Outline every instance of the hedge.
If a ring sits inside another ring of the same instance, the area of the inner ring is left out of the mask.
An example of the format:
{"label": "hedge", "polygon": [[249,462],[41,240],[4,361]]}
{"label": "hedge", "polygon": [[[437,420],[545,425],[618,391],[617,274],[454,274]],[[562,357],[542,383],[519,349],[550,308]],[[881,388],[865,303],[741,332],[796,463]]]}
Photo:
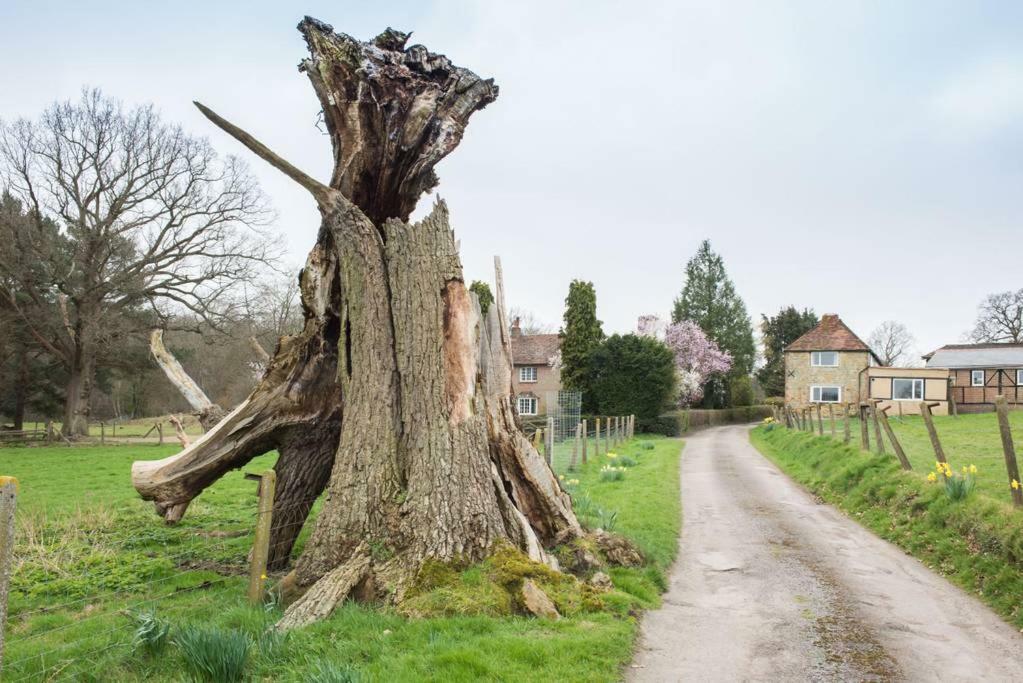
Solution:
{"label": "hedge", "polygon": [[636,432],[662,434],[668,436],[679,436],[694,429],[725,424],[743,424],[756,422],[773,415],[771,406],[760,405],[719,409],[692,409],[672,411],[650,420],[637,420]]}

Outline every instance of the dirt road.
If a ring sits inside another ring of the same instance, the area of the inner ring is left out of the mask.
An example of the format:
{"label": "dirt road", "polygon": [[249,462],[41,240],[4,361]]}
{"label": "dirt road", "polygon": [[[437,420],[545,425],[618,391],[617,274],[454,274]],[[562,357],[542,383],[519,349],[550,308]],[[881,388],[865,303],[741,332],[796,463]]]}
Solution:
{"label": "dirt road", "polygon": [[687,440],[682,467],[683,526],[679,555],[662,608],[644,617],[640,648],[627,677],[634,681],[798,681],[819,680],[1000,681],[1023,680],[1023,637],[979,602],[918,562],[796,486],[749,444],[745,427],[723,427],[704,431]]}

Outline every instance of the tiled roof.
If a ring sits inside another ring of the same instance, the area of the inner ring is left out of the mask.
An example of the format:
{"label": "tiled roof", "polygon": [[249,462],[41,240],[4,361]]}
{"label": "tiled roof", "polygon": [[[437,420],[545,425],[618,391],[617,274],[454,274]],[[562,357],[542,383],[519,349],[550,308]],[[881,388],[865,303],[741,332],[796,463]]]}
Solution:
{"label": "tiled roof", "polygon": [[552,357],[556,355],[560,348],[560,338],[558,334],[517,335],[513,334],[511,340],[512,361],[514,365],[547,365]]}
{"label": "tiled roof", "polygon": [[867,344],[863,341],[845,325],[837,315],[825,314],[818,325],[803,335],[786,347],[785,351],[867,351],[873,353]]}
{"label": "tiled roof", "polygon": [[1009,367],[1023,367],[1023,344],[999,343],[983,343],[981,344],[956,344],[944,346],[925,356],[927,367],[946,368],[986,368]]}

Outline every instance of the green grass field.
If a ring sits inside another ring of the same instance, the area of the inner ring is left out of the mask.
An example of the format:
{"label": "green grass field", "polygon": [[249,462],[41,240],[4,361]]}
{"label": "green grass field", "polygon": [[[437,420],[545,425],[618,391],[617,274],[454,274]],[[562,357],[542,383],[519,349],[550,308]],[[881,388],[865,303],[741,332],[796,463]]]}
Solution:
{"label": "green grass field", "polygon": [[[904,439],[916,450],[911,457],[916,469],[905,473],[891,454],[882,456],[864,452],[856,444],[847,447],[831,439],[777,427],[754,429],[750,436],[754,445],[793,479],[889,541],[896,544],[965,589],[978,596],[1018,628],[1023,628],[1023,511],[1012,509],[1005,484],[1000,492],[997,478],[1002,467],[1000,449],[996,458],[986,437],[992,416],[979,415],[939,421],[938,427],[949,444],[962,444],[948,456],[953,466],[973,462],[980,468],[978,489],[964,500],[951,500],[941,483],[929,483],[925,477],[934,464],[913,439]],[[913,424],[900,426],[900,433],[912,434]]]}
{"label": "green grass field", "polygon": [[[638,461],[620,482],[602,482],[599,468],[609,459],[596,459],[568,475],[581,520],[588,525],[614,525],[615,530],[634,539],[650,558],[647,567],[611,570],[616,589],[604,599],[605,608],[571,614],[553,623],[519,616],[453,616],[410,619],[389,608],[347,604],[324,622],[288,634],[283,640],[266,637],[267,629],[281,614],[275,605],[251,607],[245,602],[246,554],[251,546],[256,484],[233,471],[192,503],[181,525],[165,527],[130,486],[129,470],[132,460],[165,457],[177,447],[138,445],[0,449],[0,474],[16,476],[20,482],[15,572],[12,580],[3,680],[187,681],[183,659],[174,641],[158,656],[133,649],[134,613],[153,610],[176,630],[191,624],[243,631],[253,643],[245,673],[253,680],[295,681],[318,680],[547,680],[616,681],[624,664],[630,660],[636,631],[635,610],[655,606],[664,587],[664,573],[675,553],[679,524],[678,466],[681,441],[657,438],[651,451],[633,442],[618,448]],[[470,567],[460,578],[469,596],[481,571]],[[258,471],[273,465],[273,454],[252,461],[245,471]]]}
{"label": "green grass field", "polygon": [[[996,415],[991,413],[950,416],[934,416],[935,428],[952,469],[959,472],[963,466],[975,465],[978,470],[976,476],[977,492],[1003,502],[1011,500],[1010,491]],[[914,473],[924,476],[935,469],[935,455],[923,419],[918,416],[905,416],[904,418],[890,417],[890,424],[913,466]],[[1013,411],[1009,414],[1016,450],[1023,469],[1023,411]],[[860,428],[858,419],[851,421],[852,445],[860,445]],[[884,436],[887,455],[894,457],[889,438]],[[838,419],[837,438],[843,439],[843,426]],[[830,437],[830,425],[825,414],[825,435]],[[874,445],[874,428],[870,422],[870,441]]]}

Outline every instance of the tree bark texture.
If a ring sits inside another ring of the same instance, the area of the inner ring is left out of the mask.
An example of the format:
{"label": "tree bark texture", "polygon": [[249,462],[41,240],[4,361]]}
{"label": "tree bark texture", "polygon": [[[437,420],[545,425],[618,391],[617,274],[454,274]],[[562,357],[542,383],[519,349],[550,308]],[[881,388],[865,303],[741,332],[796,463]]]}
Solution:
{"label": "tree bark texture", "polygon": [[[283,339],[262,382],[243,404],[183,453],[158,463],[135,463],[135,487],[167,514],[182,506],[226,471],[273,447],[279,448],[278,501],[287,498],[296,511],[292,521],[275,503],[274,525],[289,523],[296,536],[313,500],[325,486],[327,494],[313,532],[287,583],[301,596],[286,610],[280,628],[303,625],[329,614],[347,596],[400,600],[426,559],[475,561],[486,557],[499,542],[511,542],[535,560],[557,565],[544,549],[582,534],[570,501],[548,465],[519,430],[511,395],[511,360],[499,267],[496,300],[484,320],[477,300],[465,284],[446,204],[437,200],[430,215],[413,225],[407,219],[422,194],[437,185],[434,165],[458,145],[470,115],[495,99],[498,87],[418,45],[405,48],[408,35],[389,29],[369,43],[358,41],[308,17],[299,25],[312,55],[301,64],[319,98],[334,149],[335,169],[328,187],[307,176],[240,129],[199,105],[211,120],[311,192],[323,215],[319,238],[302,275],[306,329],[295,339]],[[282,532],[270,541],[284,562],[295,537]]]}

